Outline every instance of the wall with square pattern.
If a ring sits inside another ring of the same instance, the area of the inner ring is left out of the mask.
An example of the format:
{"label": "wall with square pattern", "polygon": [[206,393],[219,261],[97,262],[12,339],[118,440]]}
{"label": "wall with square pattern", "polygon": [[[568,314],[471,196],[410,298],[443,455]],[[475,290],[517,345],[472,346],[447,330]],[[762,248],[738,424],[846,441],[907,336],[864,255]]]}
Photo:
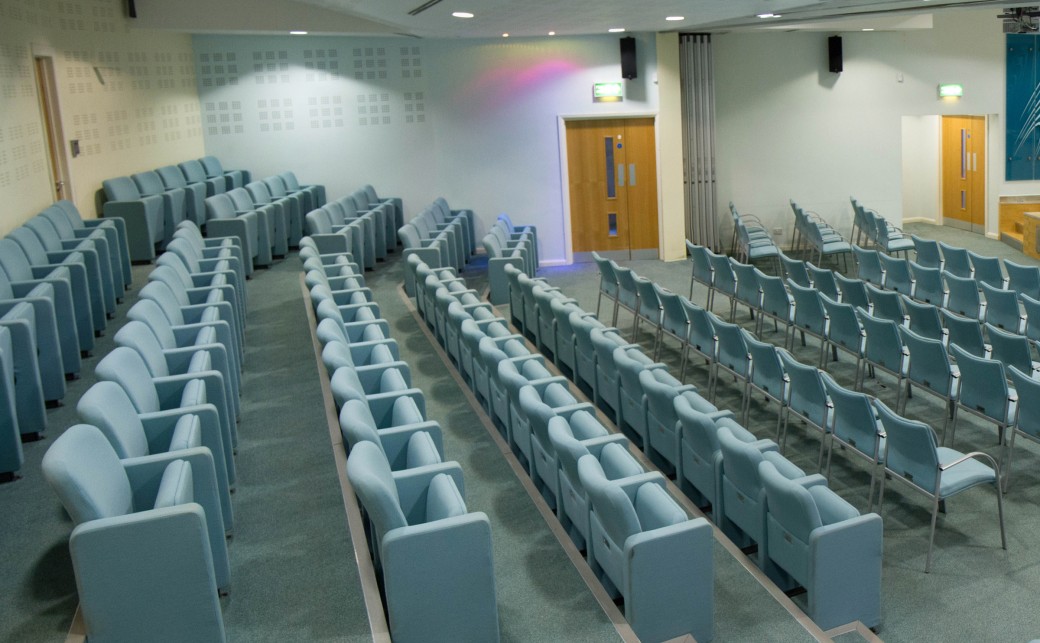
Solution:
{"label": "wall with square pattern", "polygon": [[[0,191],[6,208],[0,216],[0,234],[5,233],[54,201],[46,132],[37,90],[34,56],[52,57],[63,131],[62,148],[68,156],[72,196],[84,217],[95,216],[95,194],[105,178],[146,170],[203,155],[203,135],[196,80],[196,69],[188,35],[135,31],[130,20],[124,17],[123,0],[3,0],[0,4],[0,160]],[[69,153],[71,140],[79,140],[79,155],[74,158]]]}

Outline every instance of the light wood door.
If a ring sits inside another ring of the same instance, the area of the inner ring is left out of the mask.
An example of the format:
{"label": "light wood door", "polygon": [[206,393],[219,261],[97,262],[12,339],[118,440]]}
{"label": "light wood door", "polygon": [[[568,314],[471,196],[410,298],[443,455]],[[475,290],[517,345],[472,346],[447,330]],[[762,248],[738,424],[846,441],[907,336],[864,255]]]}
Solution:
{"label": "light wood door", "polygon": [[572,246],[575,261],[591,261],[590,252],[596,251],[617,259],[657,257],[658,230],[656,157],[653,119],[606,119],[569,121],[566,127],[571,220]]}
{"label": "light wood door", "polygon": [[943,215],[945,224],[983,234],[985,227],[985,116],[943,116],[942,121],[942,171]]}

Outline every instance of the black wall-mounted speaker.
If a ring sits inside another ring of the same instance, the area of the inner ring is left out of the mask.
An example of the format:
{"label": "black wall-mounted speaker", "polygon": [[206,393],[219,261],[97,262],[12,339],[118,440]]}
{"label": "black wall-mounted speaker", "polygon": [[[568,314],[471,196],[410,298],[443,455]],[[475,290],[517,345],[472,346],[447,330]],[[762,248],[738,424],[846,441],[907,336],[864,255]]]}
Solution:
{"label": "black wall-mounted speaker", "polygon": [[636,40],[634,37],[624,37],[620,39],[620,52],[621,74],[622,78],[627,79],[637,79]]}
{"label": "black wall-mounted speaker", "polygon": [[828,49],[829,71],[833,73],[839,73],[843,71],[842,38],[839,36],[832,36],[828,38]]}
{"label": "black wall-mounted speaker", "polygon": [[135,0],[127,0],[127,14],[129,18],[137,18],[137,13],[136,9]]}

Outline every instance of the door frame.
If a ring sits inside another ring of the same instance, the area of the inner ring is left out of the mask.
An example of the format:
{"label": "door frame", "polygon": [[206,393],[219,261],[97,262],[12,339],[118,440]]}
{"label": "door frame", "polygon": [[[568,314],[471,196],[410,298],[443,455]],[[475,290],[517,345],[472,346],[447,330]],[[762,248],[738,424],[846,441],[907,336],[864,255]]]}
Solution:
{"label": "door frame", "polygon": [[[66,146],[58,82],[57,53],[51,46],[34,43],[31,46],[32,66],[37,100],[39,108],[41,126],[46,142],[48,161],[48,171],[51,186],[52,202],[58,200],[56,187],[59,180],[63,183],[63,198],[75,202],[69,152]],[[46,60],[49,75],[43,78],[39,73],[38,64],[42,60]]]}
{"label": "door frame", "polygon": [[573,241],[571,231],[571,216],[569,186],[569,171],[566,128],[569,121],[608,120],[653,119],[654,124],[655,154],[658,170],[655,177],[655,183],[657,192],[658,248],[663,248],[663,233],[661,188],[659,124],[657,111],[584,115],[557,115],[562,206],[563,220],[564,258],[562,262],[543,262],[543,265],[570,265],[574,263]]}

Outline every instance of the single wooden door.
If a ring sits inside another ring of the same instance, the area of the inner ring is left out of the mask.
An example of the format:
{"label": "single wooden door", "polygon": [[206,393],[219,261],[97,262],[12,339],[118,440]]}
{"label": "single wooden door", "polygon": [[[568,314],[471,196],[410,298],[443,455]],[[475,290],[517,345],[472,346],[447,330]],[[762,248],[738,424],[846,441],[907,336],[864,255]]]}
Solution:
{"label": "single wooden door", "polygon": [[656,158],[653,118],[609,119],[568,121],[566,125],[568,174],[570,197],[572,249],[575,262],[591,261],[591,252],[596,251],[613,259],[654,258],[658,257],[658,226]]}
{"label": "single wooden door", "polygon": [[943,116],[942,121],[942,203],[944,224],[978,233],[985,233],[985,116]]}

